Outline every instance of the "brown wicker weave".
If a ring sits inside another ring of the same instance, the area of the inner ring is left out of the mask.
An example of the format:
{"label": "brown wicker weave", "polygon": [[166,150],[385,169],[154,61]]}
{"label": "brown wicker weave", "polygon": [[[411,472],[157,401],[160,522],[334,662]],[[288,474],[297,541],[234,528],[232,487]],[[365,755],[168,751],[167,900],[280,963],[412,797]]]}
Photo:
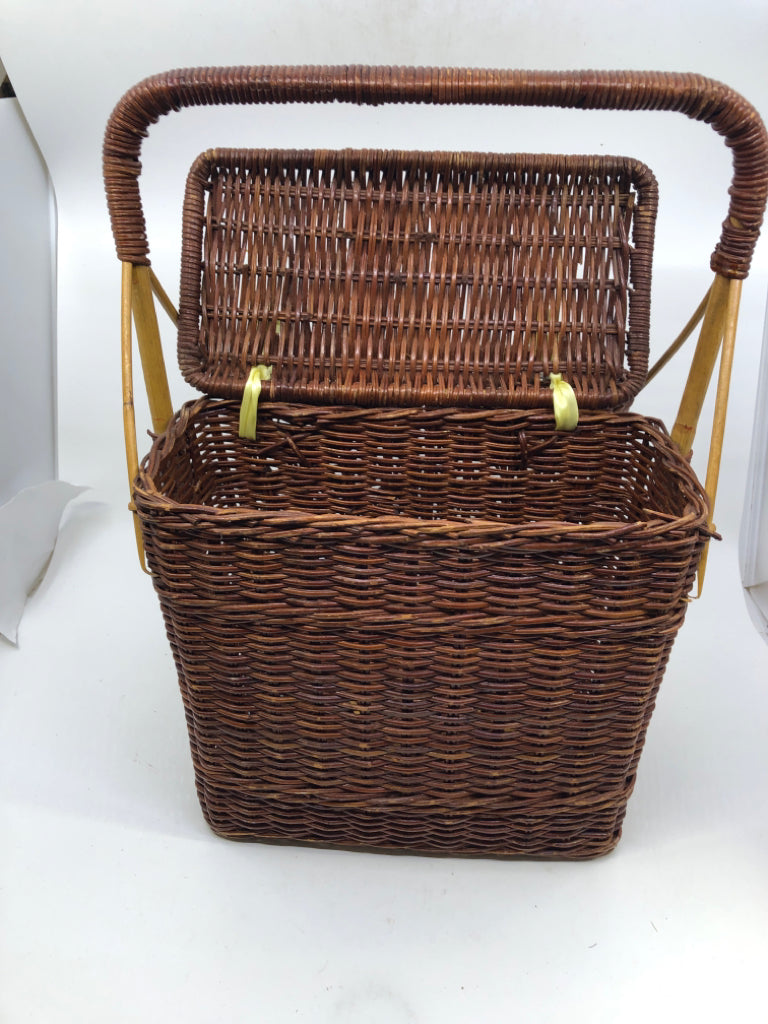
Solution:
{"label": "brown wicker weave", "polygon": [[577,390],[581,407],[602,408],[629,404],[647,373],[651,258],[657,202],[656,182],[647,167],[630,160],[444,153],[318,152],[299,153],[214,151],[203,155],[192,168],[187,190],[179,331],[180,362],[187,380],[208,394],[240,398],[251,366],[263,361],[273,366],[272,398],[364,405],[550,406],[549,372],[564,372]]}
{"label": "brown wicker weave", "polygon": [[[190,172],[184,209],[179,341],[181,370],[207,396],[183,407],[157,438],[134,483],[134,502],[179,674],[201,806],[212,828],[223,836],[458,853],[585,857],[607,852],[617,841],[660,681],[710,529],[708,497],[661,424],[624,411],[645,381],[656,185],[645,165],[629,159],[445,153],[227,151],[203,153]],[[261,69],[197,69],[150,79],[128,94],[111,119],[105,146],[105,173],[118,250],[138,290],[148,254],[136,180],[141,134],[162,112],[192,103],[314,100],[555,103],[563,106],[677,109],[713,124],[735,148],[731,212],[712,262],[720,277],[745,277],[766,196],[767,137],[752,108],[724,87],[694,76],[363,69]],[[238,436],[239,405],[250,369],[270,365],[254,441]],[[582,412],[575,432],[555,431],[548,375],[559,372],[574,386]],[[146,321],[145,297],[138,291],[137,328]]]}

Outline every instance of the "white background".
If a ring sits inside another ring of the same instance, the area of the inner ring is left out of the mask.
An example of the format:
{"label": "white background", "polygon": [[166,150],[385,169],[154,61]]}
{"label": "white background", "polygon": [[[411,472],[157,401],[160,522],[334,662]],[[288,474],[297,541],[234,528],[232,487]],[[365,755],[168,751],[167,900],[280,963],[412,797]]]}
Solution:
{"label": "white background", "polygon": [[[768,7],[761,1],[564,5],[547,0],[495,3],[285,3],[142,0],[119,6],[91,0],[0,0],[0,52],[51,172],[59,209],[59,424],[61,477],[93,488],[68,514],[48,577],[28,605],[17,649],[0,645],[0,1022],[126,1021],[388,1022],[764,1020],[762,981],[768,947],[767,650],[749,623],[739,583],[737,549],[768,273],[765,239],[745,288],[717,524],[726,539],[711,551],[705,600],[692,606],[666,674],[620,846],[610,857],[586,864],[478,861],[372,855],[227,843],[210,835],[197,809],[180,699],[152,585],[136,568],[122,456],[119,362],[119,266],[114,256],[100,177],[100,146],[106,118],[122,92],[145,75],[179,65],[254,63],[397,63],[695,70],[729,82],[768,116]],[[171,293],[175,292],[183,174],[197,152],[213,145],[363,146],[626,153],[653,166],[662,187],[652,327],[656,354],[675,334],[709,285],[708,259],[726,210],[730,155],[710,129],[674,116],[416,108],[360,110],[340,106],[182,113],[154,128],[144,152],[154,266]],[[666,380],[640,397],[636,407],[671,421],[685,369],[678,359]],[[177,404],[188,394],[175,373],[170,332],[167,357]],[[4,381],[13,381],[14,353],[2,352]],[[19,288],[32,268],[19,266]]]}

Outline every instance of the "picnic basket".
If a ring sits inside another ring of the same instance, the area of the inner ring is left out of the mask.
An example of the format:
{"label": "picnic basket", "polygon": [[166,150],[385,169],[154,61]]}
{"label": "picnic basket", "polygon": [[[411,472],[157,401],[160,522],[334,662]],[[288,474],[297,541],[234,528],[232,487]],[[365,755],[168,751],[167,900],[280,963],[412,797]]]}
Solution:
{"label": "picnic basket", "polygon": [[[756,111],[731,89],[700,76],[629,72],[544,72],[359,67],[291,68],[184,69],[148,78],[125,95],[109,120],[104,145],[104,181],[123,278],[123,397],[132,508],[177,667],[201,808],[213,831],[225,837],[462,854],[588,857],[606,852],[617,843],[656,694],[709,538],[740,292],[763,216],[768,178],[768,142]],[[675,347],[702,322],[694,362],[673,432],[629,409],[648,375],[650,291],[657,188],[653,173],[635,158],[454,152],[210,150],[193,163],[185,190],[179,312],[151,270],[139,188],[141,142],[149,126],[168,112],[195,104],[330,103],[504,104],[677,111],[710,124],[734,151],[730,207],[711,261],[715,281]],[[177,321],[180,369],[204,395],[172,413],[153,298]],[[150,452],[138,465],[132,390],[132,314],[156,433]],[[716,412],[705,488],[688,465],[697,419],[720,352]],[[557,374],[573,388],[579,425],[555,423]]]}

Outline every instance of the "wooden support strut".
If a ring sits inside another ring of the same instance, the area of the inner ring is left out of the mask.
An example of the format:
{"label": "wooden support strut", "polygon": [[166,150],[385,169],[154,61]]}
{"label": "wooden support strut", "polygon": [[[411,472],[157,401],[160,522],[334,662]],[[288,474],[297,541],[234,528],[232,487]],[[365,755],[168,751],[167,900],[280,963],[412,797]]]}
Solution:
{"label": "wooden support strut", "polygon": [[686,458],[690,457],[698,423],[719,351],[724,329],[724,321],[730,282],[723,276],[716,274],[710,292],[701,330],[672,434],[672,438]]}
{"label": "wooden support strut", "polygon": [[[708,526],[712,529],[723,442],[741,290],[741,279],[728,279],[716,273],[710,293],[700,334],[672,436],[684,456],[690,458],[700,415],[722,343],[722,351],[705,485],[710,507]],[[705,545],[698,571],[698,596],[701,596],[707,561],[708,545]]]}
{"label": "wooden support strut", "polygon": [[174,325],[178,325],[178,312],[154,272],[150,266],[150,279],[152,290],[154,294]]}
{"label": "wooden support strut", "polygon": [[[728,298],[724,318],[724,331],[711,440],[705,483],[705,487],[710,503],[708,522],[709,529],[714,529],[714,509],[722,452],[730,383],[735,345],[735,341],[742,284],[741,280],[730,280]],[[701,596],[706,569],[709,546],[707,542],[703,551],[698,570],[698,596]]]}
{"label": "wooden support strut", "polygon": [[668,363],[681,348],[701,321],[706,311],[711,291],[711,285],[699,305],[683,329],[674,341],[648,372],[643,387],[647,386]]}
{"label": "wooden support strut", "polygon": [[[153,283],[149,268],[123,261],[122,268],[121,330],[123,409],[124,430],[129,486],[131,490],[139,467],[133,392],[132,317],[135,325],[153,429],[158,434],[165,429],[172,415],[172,407],[153,296],[156,287],[162,294],[160,301],[168,313],[173,307],[158,282]],[[133,514],[138,552],[142,569],[148,573],[140,524],[132,499],[129,507]]]}
{"label": "wooden support strut", "polygon": [[164,431],[173,414],[154,300],[149,266],[133,266],[133,314],[153,429],[157,434]]}
{"label": "wooden support strut", "polygon": [[[131,495],[134,480],[138,471],[138,454],[133,393],[132,340],[132,326],[131,321],[133,298],[133,268],[130,262],[122,262],[121,318],[121,346],[122,368],[123,416],[127,468]],[[145,555],[140,523],[132,497],[128,508],[132,511],[138,554],[142,569],[147,572]]]}

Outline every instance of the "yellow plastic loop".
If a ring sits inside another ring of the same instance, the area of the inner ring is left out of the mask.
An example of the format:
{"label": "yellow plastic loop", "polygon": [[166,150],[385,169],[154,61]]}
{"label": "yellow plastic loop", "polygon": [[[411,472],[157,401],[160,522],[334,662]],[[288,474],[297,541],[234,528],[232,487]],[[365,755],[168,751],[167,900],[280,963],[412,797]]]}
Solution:
{"label": "yellow plastic loop", "polygon": [[561,430],[573,430],[578,425],[579,413],[576,395],[571,385],[562,379],[562,375],[558,373],[550,373],[550,388],[553,393],[553,401],[556,429]]}
{"label": "yellow plastic loop", "polygon": [[258,403],[262,387],[262,381],[270,380],[272,375],[272,366],[257,365],[251,371],[244,392],[240,410],[239,429],[239,436],[254,441],[256,434],[258,407]]}

